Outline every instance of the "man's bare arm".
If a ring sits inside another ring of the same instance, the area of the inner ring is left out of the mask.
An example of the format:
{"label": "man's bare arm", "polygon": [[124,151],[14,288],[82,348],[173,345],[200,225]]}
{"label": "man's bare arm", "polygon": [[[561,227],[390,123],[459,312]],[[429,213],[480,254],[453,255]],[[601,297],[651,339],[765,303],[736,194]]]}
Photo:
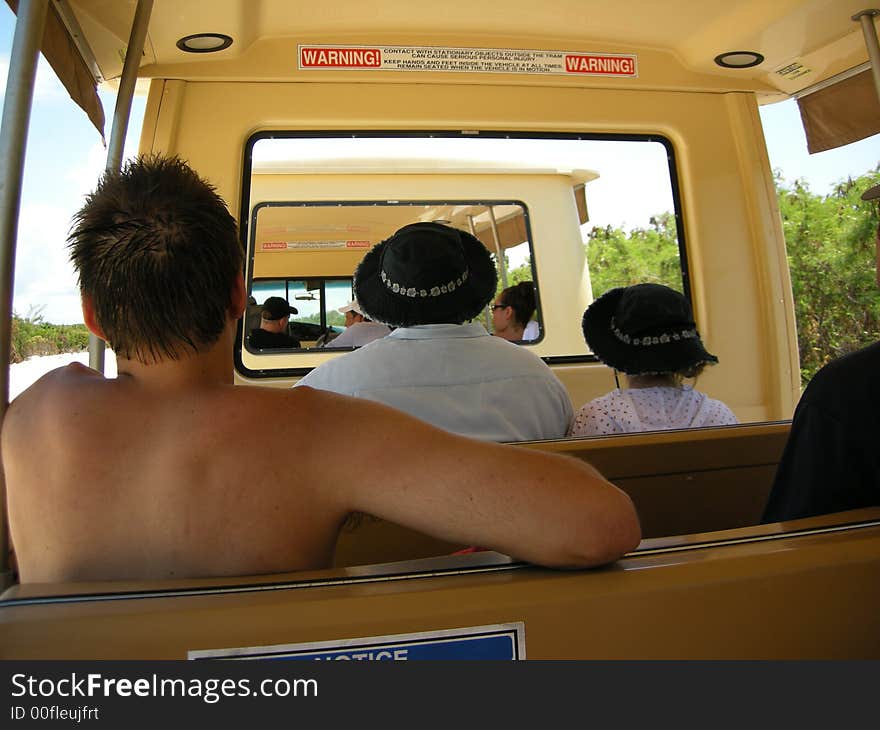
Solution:
{"label": "man's bare arm", "polygon": [[334,424],[334,440],[344,439],[343,457],[323,466],[345,508],[372,514],[451,542],[483,545],[531,562],[556,567],[583,567],[610,562],[636,547],[641,537],[638,519],[630,498],[603,478],[593,467],[577,459],[514,446],[482,442],[445,432],[386,406],[327,393],[317,396],[324,402],[322,424]]}

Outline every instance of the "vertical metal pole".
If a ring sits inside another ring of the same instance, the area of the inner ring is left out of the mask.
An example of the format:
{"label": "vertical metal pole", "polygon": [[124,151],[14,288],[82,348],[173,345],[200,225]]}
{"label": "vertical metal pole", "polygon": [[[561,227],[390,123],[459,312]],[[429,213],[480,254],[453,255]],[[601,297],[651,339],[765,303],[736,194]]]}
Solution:
{"label": "vertical metal pole", "polygon": [[506,264],[500,242],[499,234],[493,206],[488,206],[488,210],[492,232],[498,258],[503,289],[508,288]]}
{"label": "vertical metal pole", "polygon": [[[49,0],[20,0],[9,67],[0,135],[0,288],[2,292],[0,299],[0,361],[0,423],[8,408],[15,254],[27,135],[38,58]],[[5,483],[0,475],[0,561],[0,589],[12,581],[9,562],[9,542],[6,524]]]}
{"label": "vertical metal pole", "polygon": [[[874,23],[874,17],[880,15],[880,9],[866,9],[852,16],[852,20],[860,22],[862,29],[868,54],[870,60],[875,89],[880,101],[880,45]],[[875,279],[878,286],[880,286],[880,226],[878,226],[875,242]]]}
{"label": "vertical metal pole", "polygon": [[860,22],[864,36],[868,54],[871,64],[873,77],[878,96],[880,99],[880,45],[874,23],[874,17],[880,15],[880,10],[876,9],[866,9],[852,16],[852,20]]}
{"label": "vertical metal pole", "polygon": [[[127,133],[134,91],[153,4],[153,0],[139,0],[135,13],[121,78],[117,95],[105,169],[109,171],[118,171],[121,166],[125,140]],[[105,342],[90,333],[89,342],[89,366],[103,373],[105,364]]]}
{"label": "vertical metal pole", "polygon": [[[488,331],[492,332],[491,319],[492,321],[491,313],[492,311],[487,306],[484,311],[485,326]],[[477,237],[476,227],[474,223],[474,216],[470,215],[467,215],[467,219],[470,232],[474,237]],[[494,303],[494,296],[493,301]]]}

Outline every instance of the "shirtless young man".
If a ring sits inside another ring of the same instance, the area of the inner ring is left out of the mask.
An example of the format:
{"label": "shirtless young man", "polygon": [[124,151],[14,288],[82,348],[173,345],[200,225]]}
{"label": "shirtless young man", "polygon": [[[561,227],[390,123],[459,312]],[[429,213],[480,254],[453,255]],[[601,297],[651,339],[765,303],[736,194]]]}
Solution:
{"label": "shirtless young man", "polygon": [[[2,434],[10,524],[22,582],[187,577],[280,572],[329,566],[340,527],[352,511],[372,514],[455,543],[484,545],[529,561],[556,567],[588,566],[612,561],[637,545],[641,531],[630,499],[588,465],[566,457],[471,440],[442,431],[383,405],[302,387],[289,390],[232,386],[232,355],[236,324],[247,303],[235,222],[214,190],[178,159],[149,158],[127,164],[121,173],[106,175],[75,219],[69,245],[79,274],[85,324],[117,352],[118,379],[107,379],[78,363],[51,372],[16,399],[8,411]],[[326,446],[345,442],[346,458],[328,462]],[[287,470],[279,453],[296,457],[297,470]]]}

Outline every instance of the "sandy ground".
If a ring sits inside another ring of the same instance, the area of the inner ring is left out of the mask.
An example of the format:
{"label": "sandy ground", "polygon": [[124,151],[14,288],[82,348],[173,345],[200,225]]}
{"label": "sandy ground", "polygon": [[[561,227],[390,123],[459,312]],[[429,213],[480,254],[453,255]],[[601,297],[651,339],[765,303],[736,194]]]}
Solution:
{"label": "sandy ground", "polygon": [[[52,370],[75,361],[88,365],[88,352],[82,352],[29,358],[23,362],[10,365],[9,388],[9,395],[10,401],[46,373]],[[110,350],[106,350],[105,357],[105,376],[110,377],[116,377],[117,372],[115,354]]]}

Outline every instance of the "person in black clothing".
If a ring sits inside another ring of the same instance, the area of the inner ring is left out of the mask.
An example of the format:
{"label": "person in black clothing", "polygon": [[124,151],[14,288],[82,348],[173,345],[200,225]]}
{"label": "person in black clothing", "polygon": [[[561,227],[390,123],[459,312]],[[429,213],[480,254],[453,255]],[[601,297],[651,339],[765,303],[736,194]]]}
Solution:
{"label": "person in black clothing", "polygon": [[280,297],[268,297],[262,307],[260,328],[253,329],[250,333],[250,346],[261,349],[274,348],[293,348],[300,347],[300,342],[289,335],[288,328],[290,314],[297,314],[299,310],[290,306],[286,300]]}
{"label": "person in black clothing", "polygon": [[[812,379],[802,396],[795,412],[790,433],[762,519],[764,523],[788,520],[872,506],[880,505],[880,451],[877,447],[880,420],[880,341],[827,364]],[[880,185],[870,188],[861,196],[865,201],[880,198]],[[878,264],[880,264],[880,229],[878,229]]]}
{"label": "person in black clothing", "polygon": [[880,341],[868,347],[829,363],[814,376],[804,393],[795,412],[788,441],[780,463],[762,521],[766,523],[800,518],[876,505],[880,505],[880,451],[877,447],[877,436],[880,430]]}

